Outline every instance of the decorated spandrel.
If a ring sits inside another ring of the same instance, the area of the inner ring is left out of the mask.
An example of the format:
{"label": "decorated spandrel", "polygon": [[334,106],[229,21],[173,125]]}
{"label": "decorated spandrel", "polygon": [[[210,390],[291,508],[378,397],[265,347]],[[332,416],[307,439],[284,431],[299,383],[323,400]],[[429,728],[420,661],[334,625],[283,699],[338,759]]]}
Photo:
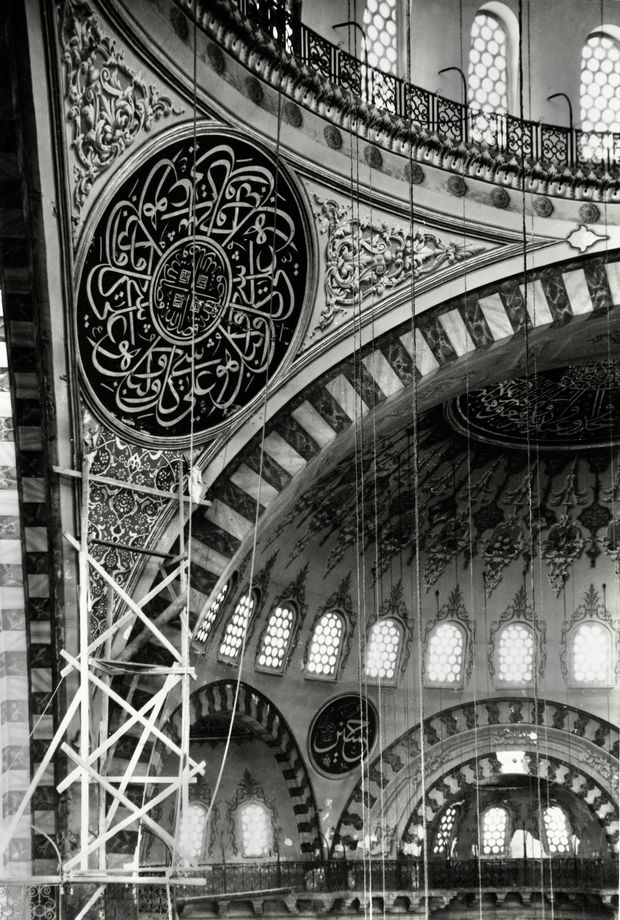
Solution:
{"label": "decorated spandrel", "polygon": [[130,440],[179,446],[208,435],[257,398],[284,360],[297,335],[309,283],[308,254],[310,244],[297,191],[285,168],[257,146],[235,135],[203,129],[196,135],[171,143],[140,164],[122,184],[99,219],[84,258],[78,297],[77,330],[81,364],[92,406],[117,431]]}
{"label": "decorated spandrel", "polygon": [[358,767],[372,750],[377,734],[377,712],[369,700],[352,695],[346,695],[331,701],[320,710],[313,721],[309,735],[309,750],[313,763],[321,772],[335,776],[343,775]]}

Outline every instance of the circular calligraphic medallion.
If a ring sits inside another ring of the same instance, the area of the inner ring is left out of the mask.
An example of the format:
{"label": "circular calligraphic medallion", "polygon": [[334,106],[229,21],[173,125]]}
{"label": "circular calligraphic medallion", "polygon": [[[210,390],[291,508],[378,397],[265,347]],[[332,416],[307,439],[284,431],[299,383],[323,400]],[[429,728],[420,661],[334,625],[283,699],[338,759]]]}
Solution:
{"label": "circular calligraphic medallion", "polygon": [[331,776],[343,776],[359,766],[371,751],[377,737],[378,719],[375,707],[368,699],[355,695],[345,695],[330,701],[315,716],[309,732],[309,752],[315,767],[321,772]]}
{"label": "circular calligraphic medallion", "polygon": [[620,443],[620,404],[617,396],[620,385],[620,362],[605,361],[544,372],[534,375],[506,380],[458,397],[446,406],[446,415],[451,424],[461,432],[489,443],[518,448],[534,446],[540,449],[590,449]]}
{"label": "circular calligraphic medallion", "polygon": [[191,441],[207,438],[257,399],[286,359],[302,331],[300,326],[310,294],[309,254],[311,242],[298,189],[285,168],[262,149],[237,134],[205,127],[158,148],[133,166],[111,200],[100,211],[83,260],[78,298],[77,335],[81,365],[92,407],[104,421],[128,439],[147,445],[185,446]]}

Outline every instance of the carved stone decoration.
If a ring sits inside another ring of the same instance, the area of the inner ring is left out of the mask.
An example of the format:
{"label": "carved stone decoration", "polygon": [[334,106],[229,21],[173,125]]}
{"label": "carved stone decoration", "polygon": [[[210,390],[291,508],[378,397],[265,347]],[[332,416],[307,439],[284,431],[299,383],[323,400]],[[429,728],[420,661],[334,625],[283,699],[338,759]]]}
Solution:
{"label": "carved stone decoration", "polygon": [[545,196],[535,197],[533,204],[533,210],[536,215],[542,218],[550,217],[554,210],[554,206],[551,200]]}
{"label": "carved stone decoration", "polygon": [[468,188],[464,179],[460,176],[453,175],[455,176],[450,176],[446,184],[447,189],[449,194],[459,198],[464,197],[467,193]]}
{"label": "carved stone decoration", "polygon": [[235,133],[199,125],[194,143],[192,130],[142,157],[106,206],[90,238],[81,273],[76,323],[82,371],[92,409],[128,440],[153,446],[182,447],[207,439],[229,422],[230,418],[257,399],[285,359],[296,339],[309,290],[310,245],[299,195],[282,162],[276,165],[269,154]]}
{"label": "carved stone decoration", "polygon": [[[570,682],[569,663],[571,634],[578,625],[586,621],[601,623],[610,631],[612,639],[612,662],[613,671],[616,681],[620,672],[620,658],[613,651],[616,647],[619,624],[615,623],[595,587],[592,583],[589,588],[584,594],[584,602],[577,607],[569,621],[563,623],[562,628],[560,647],[560,662],[562,673],[566,681]],[[603,590],[607,586],[603,585]]]}
{"label": "carved stone decoration", "polygon": [[308,746],[312,762],[319,771],[332,777],[339,777],[359,768],[372,750],[378,733],[378,717],[374,706],[368,699],[357,694],[338,697],[325,705],[315,716],[309,731]]}
{"label": "carved stone decoration", "polygon": [[579,208],[578,214],[580,219],[584,224],[597,222],[600,218],[600,211],[597,205],[592,202],[584,202]]}
{"label": "carved stone decoration", "polygon": [[505,188],[499,187],[495,187],[491,192],[491,200],[494,206],[499,209],[506,209],[510,202],[510,197]]}
{"label": "carved stone decoration", "polygon": [[423,648],[425,661],[427,654],[430,635],[439,623],[449,621],[455,621],[462,627],[465,632],[466,645],[465,656],[463,663],[463,683],[470,680],[473,669],[475,633],[475,624],[471,620],[464,605],[462,593],[458,583],[446,602],[437,613],[436,617],[427,624],[424,636]]}
{"label": "carved stone decoration", "polygon": [[98,176],[110,166],[133,142],[141,130],[149,130],[154,120],[169,116],[172,111],[172,100],[166,96],[160,96],[154,86],[146,84],[139,74],[124,62],[122,51],[116,49],[114,41],[101,30],[99,22],[87,0],[67,0],[63,5],[62,24],[62,42],[65,76],[65,91],[68,119],[73,127],[73,147],[80,165],[75,167],[74,208],[79,211]]}
{"label": "carved stone decoration", "polygon": [[444,242],[432,233],[416,231],[412,234],[404,228],[390,228],[384,223],[375,225],[368,219],[354,217],[351,205],[341,205],[331,199],[322,202],[315,198],[319,207],[315,214],[318,219],[321,233],[327,233],[325,288],[326,304],[313,334],[320,333],[330,326],[336,316],[353,308],[369,296],[377,297],[411,277],[417,279],[433,273],[443,266],[459,263],[483,251],[482,247],[469,243]]}
{"label": "carved stone decoration", "polygon": [[404,675],[411,651],[413,639],[413,624],[404,597],[402,579],[392,586],[389,594],[383,600],[377,613],[372,614],[367,621],[367,633],[377,621],[387,617],[396,618],[402,623],[404,631],[404,645],[400,656],[399,669],[400,673]]}
{"label": "carved stone decoration", "polygon": [[308,636],[303,661],[305,667],[308,660],[313,637],[317,624],[325,613],[332,610],[340,612],[345,615],[345,632],[342,639],[342,649],[338,663],[338,672],[342,672],[349,656],[354,630],[357,620],[357,614],[353,607],[351,592],[351,573],[349,572],[342,580],[336,589],[328,598],[324,606],[318,610]]}
{"label": "carved stone decoration", "polygon": [[240,782],[235,791],[235,796],[233,800],[227,802],[227,809],[226,814],[228,822],[232,852],[235,856],[239,856],[240,844],[237,831],[236,812],[241,805],[249,801],[256,801],[262,803],[270,814],[274,844],[277,840],[278,830],[277,824],[278,814],[275,801],[267,799],[264,789],[256,780],[250,771],[246,769]]}
{"label": "carved stone decoration", "polygon": [[546,659],[546,647],[545,643],[546,629],[545,623],[538,620],[532,607],[528,604],[524,588],[520,588],[514,596],[513,604],[508,606],[497,620],[491,624],[489,652],[488,658],[490,675],[494,678],[496,670],[495,666],[496,660],[496,637],[500,630],[509,623],[514,622],[526,623],[533,630],[536,646],[534,661],[538,671],[539,678],[543,679]]}
{"label": "carved stone decoration", "polygon": [[586,251],[591,246],[598,242],[609,239],[608,235],[598,234],[591,230],[582,223],[578,229],[574,230],[567,236],[566,241],[571,247],[577,249],[582,253]]}

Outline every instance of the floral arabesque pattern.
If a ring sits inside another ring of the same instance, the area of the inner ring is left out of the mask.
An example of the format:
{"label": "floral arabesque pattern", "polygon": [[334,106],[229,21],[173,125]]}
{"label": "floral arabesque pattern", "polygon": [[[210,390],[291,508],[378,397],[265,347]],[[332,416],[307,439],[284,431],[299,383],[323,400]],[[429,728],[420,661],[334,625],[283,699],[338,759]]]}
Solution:
{"label": "floral arabesque pattern", "polygon": [[[92,481],[90,491],[90,521],[89,538],[127,545],[135,544],[142,549],[152,544],[158,523],[165,518],[171,507],[171,502],[164,498]],[[95,430],[93,441],[94,455],[90,470],[91,474],[121,481],[125,480],[169,492],[178,491],[178,466],[181,455],[176,452],[143,449],[129,445],[102,428]],[[126,586],[142,556],[127,550],[93,543],[90,547],[91,554],[121,586]],[[90,572],[91,632],[94,639],[105,626],[107,599],[107,590],[103,580],[95,571]]]}
{"label": "floral arabesque pattern", "polygon": [[336,316],[349,310],[371,296],[379,297],[408,278],[419,278],[432,273],[444,265],[452,265],[465,260],[483,251],[482,247],[473,244],[442,240],[432,233],[412,232],[399,228],[390,227],[384,222],[375,224],[369,219],[354,216],[352,206],[342,205],[331,199],[323,202],[317,201],[319,208],[315,213],[318,219],[321,233],[327,233],[325,288],[326,305],[312,335],[322,332],[330,326]]}
{"label": "floral arabesque pattern", "polygon": [[110,166],[133,142],[140,130],[149,130],[154,120],[168,116],[172,110],[172,101],[166,96],[160,96],[154,86],[150,86],[130,67],[124,63],[122,51],[116,49],[114,41],[102,32],[97,18],[86,0],[68,0],[64,5],[62,29],[67,116],[73,127],[73,147],[80,165],[75,167],[74,208],[81,209],[97,177]]}

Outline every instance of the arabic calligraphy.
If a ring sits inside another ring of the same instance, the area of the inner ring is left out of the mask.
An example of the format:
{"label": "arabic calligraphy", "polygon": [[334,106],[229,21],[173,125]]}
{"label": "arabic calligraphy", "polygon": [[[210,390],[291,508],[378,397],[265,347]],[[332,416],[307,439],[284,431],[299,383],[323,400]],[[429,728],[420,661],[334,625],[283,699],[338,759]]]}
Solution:
{"label": "arabic calligraphy", "polygon": [[298,326],[308,283],[308,241],[297,195],[281,164],[276,168],[268,155],[245,139],[204,129],[197,137],[176,141],[141,164],[121,186],[102,216],[91,239],[81,276],[78,305],[78,336],[81,363],[94,409],[127,438],[141,443],[172,442],[179,446],[212,431],[258,396],[287,355]]}
{"label": "arabic calligraphy", "polygon": [[370,752],[373,747],[377,732],[377,716],[373,705],[366,699],[362,699],[358,696],[347,695],[333,700],[320,710],[315,719],[310,730],[309,745],[310,754],[316,766],[325,773],[336,776],[345,774],[358,767]]}
{"label": "arabic calligraphy", "polygon": [[617,405],[616,393],[620,378],[620,362],[598,362],[587,365],[551,371],[532,376],[505,380],[458,398],[446,409],[449,420],[459,429],[489,442],[519,447],[534,444],[540,448],[589,448],[617,443],[620,436],[620,416]]}

